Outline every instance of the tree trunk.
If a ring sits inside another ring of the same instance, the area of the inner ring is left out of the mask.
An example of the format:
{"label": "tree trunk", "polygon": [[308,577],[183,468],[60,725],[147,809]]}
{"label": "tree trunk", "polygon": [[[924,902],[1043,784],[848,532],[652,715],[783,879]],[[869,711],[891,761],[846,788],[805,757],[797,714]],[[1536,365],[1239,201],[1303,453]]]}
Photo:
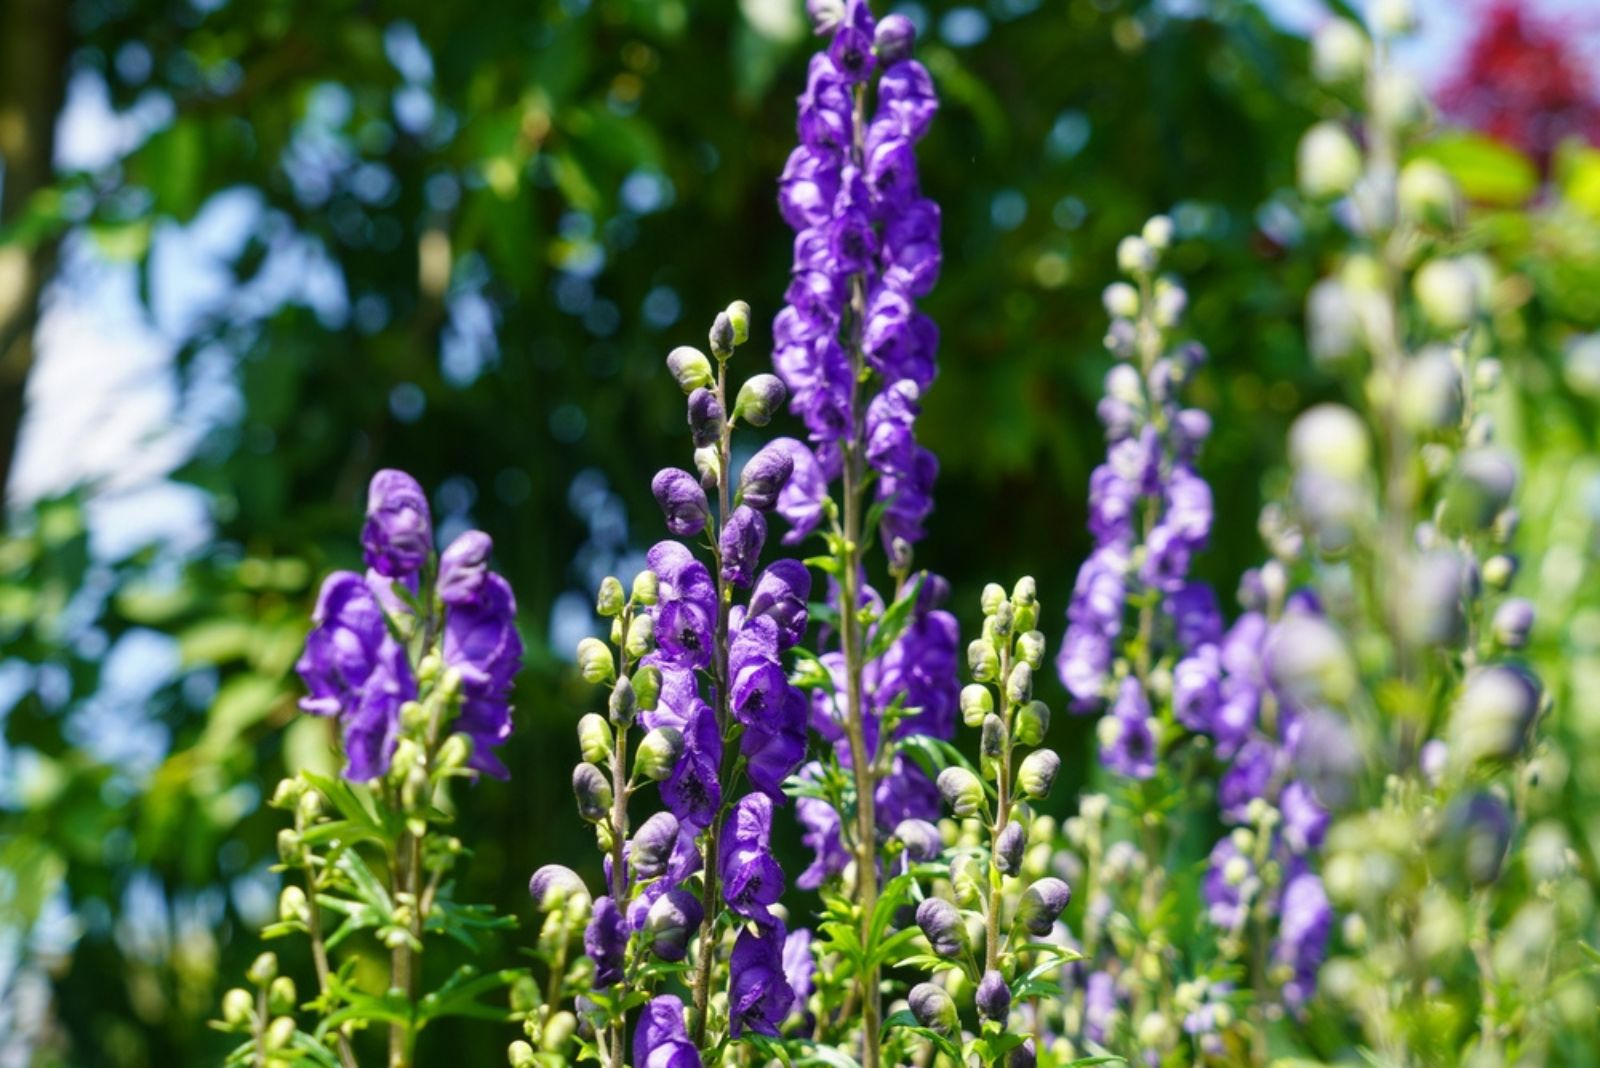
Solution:
{"label": "tree trunk", "polygon": [[[11,224],[24,214],[35,194],[51,182],[56,122],[64,102],[70,41],[69,4],[66,0],[0,0],[0,154],[4,167],[0,182],[0,226]],[[27,379],[34,357],[34,343],[42,290],[53,268],[57,244],[53,236],[37,242],[0,244],[0,516],[3,512],[14,464]]]}

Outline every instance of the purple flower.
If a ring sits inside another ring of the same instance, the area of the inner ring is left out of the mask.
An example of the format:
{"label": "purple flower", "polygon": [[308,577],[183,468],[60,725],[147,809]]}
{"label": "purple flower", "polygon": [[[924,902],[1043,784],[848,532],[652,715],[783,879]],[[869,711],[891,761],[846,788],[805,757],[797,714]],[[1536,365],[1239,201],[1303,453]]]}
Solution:
{"label": "purple flower", "polygon": [[1226,836],[1216,843],[1212,851],[1203,885],[1203,894],[1207,907],[1207,916],[1212,924],[1222,930],[1241,929],[1249,909],[1244,887],[1248,883],[1253,893],[1257,880],[1254,867],[1249,858],[1241,854],[1232,837]]}
{"label": "purple flower", "polygon": [[663,511],[669,532],[678,537],[692,537],[703,531],[710,514],[705,492],[696,478],[687,472],[677,468],[664,468],[652,479],[652,492]]}
{"label": "purple flower", "polygon": [[[850,854],[843,845],[841,817],[837,810],[825,800],[816,797],[802,796],[795,799],[795,816],[803,829],[802,843],[814,852],[813,863],[796,878],[796,886],[806,890],[816,889],[829,878],[844,871],[851,859]],[[802,778],[813,784],[821,778],[822,770],[820,763],[812,762],[800,772]]]}
{"label": "purple flower", "polygon": [[740,740],[740,752],[746,759],[746,771],[754,785],[777,803],[784,803],[783,784],[798,768],[804,759],[806,746],[806,724],[808,704],[805,694],[791,685],[786,690],[783,702],[765,721],[747,727]]}
{"label": "purple flower", "polygon": [[709,826],[720,807],[722,794],[719,778],[722,752],[722,743],[714,711],[703,702],[695,702],[686,714],[683,732],[685,747],[672,774],[662,786],[662,800],[683,825],[698,829]]}
{"label": "purple flower", "polygon": [[1149,704],[1137,679],[1130,676],[1123,680],[1110,715],[1101,721],[1099,728],[1101,761],[1111,770],[1133,778],[1147,779],[1155,775],[1156,743]]}
{"label": "purple flower", "polygon": [[1100,699],[1113,652],[1110,639],[1098,629],[1073,624],[1069,627],[1056,660],[1057,672],[1062,682],[1074,699],[1073,711],[1087,711]]}
{"label": "purple flower", "polygon": [[772,811],[772,800],[763,793],[751,793],[740,799],[729,814],[722,831],[720,865],[724,899],[731,911],[764,927],[783,926],[769,908],[781,898],[784,887],[784,874],[770,850]]}
{"label": "purple flower", "polygon": [[634,1041],[634,1068],[701,1068],[702,1062],[698,1051],[687,1034],[683,1005],[678,997],[663,994],[652,998],[645,1006],[638,1023]]}
{"label": "purple flower", "polygon": [[625,949],[628,935],[622,916],[611,896],[604,896],[594,901],[591,916],[584,935],[585,951],[595,963],[595,986],[607,987],[622,981]]}
{"label": "purple flower", "polygon": [[731,955],[728,1006],[731,1037],[737,1038],[747,1032],[776,1037],[796,997],[786,975],[784,957],[787,935],[784,924],[773,916],[768,924],[755,927],[745,926],[738,935]]}
{"label": "purple flower", "polygon": [[1223,621],[1215,592],[1209,584],[1201,582],[1187,582],[1166,596],[1165,612],[1173,621],[1178,646],[1187,653],[1192,653],[1204,646],[1217,644],[1222,639]]}
{"label": "purple flower", "polygon": [[732,513],[722,530],[720,541],[721,563],[721,576],[723,580],[739,587],[745,587],[750,585],[766,536],[766,522],[760,513],[746,505],[740,505]]}
{"label": "purple flower", "polygon": [[1324,958],[1333,920],[1333,913],[1321,881],[1315,874],[1307,872],[1295,876],[1286,885],[1283,895],[1278,937],[1272,953],[1275,963],[1288,968],[1290,976],[1284,985],[1284,999],[1291,1008],[1300,1009],[1315,992],[1317,970]]}
{"label": "purple flower", "polygon": [[875,24],[866,0],[846,0],[845,16],[836,28],[828,54],[834,65],[847,81],[854,83],[864,81],[870,77],[876,62],[872,49],[875,29]]}
{"label": "purple flower", "polygon": [[384,469],[375,473],[369,485],[366,521],[361,535],[366,564],[386,577],[404,578],[420,571],[433,549],[430,511],[426,497],[420,486],[409,474],[393,469]]}
{"label": "purple flower", "polygon": [[1113,977],[1105,971],[1094,971],[1087,979],[1084,1004],[1084,1035],[1091,1041],[1102,1045],[1106,1043],[1115,1025],[1118,1008],[1118,999]]}
{"label": "purple flower", "polygon": [[791,460],[792,474],[777,498],[775,509],[792,528],[782,539],[784,545],[797,544],[812,532],[822,520],[823,502],[827,497],[827,480],[811,450],[794,438],[777,438],[768,443],[767,448],[783,451]]}
{"label": "purple flower", "polygon": [[770,443],[752,456],[742,469],[739,481],[739,496],[742,503],[761,512],[772,510],[793,472],[795,459],[787,447],[774,448]]}
{"label": "purple flower", "polygon": [[462,708],[454,727],[472,737],[474,744],[469,766],[504,779],[509,774],[492,749],[508,740],[512,730],[509,700],[513,678],[520,668],[524,646],[515,628],[516,605],[510,586],[500,575],[486,573],[475,601],[447,607],[443,641],[443,657],[446,667],[459,672],[462,680]]}
{"label": "purple flower", "polygon": [[343,775],[354,781],[367,781],[387,772],[398,734],[400,705],[417,697],[417,685],[403,647],[390,635],[381,606],[362,576],[346,571],[332,573],[324,582],[313,616],[314,625],[296,667],[309,691],[298,703],[305,713],[339,718],[347,764]]}
{"label": "purple flower", "polygon": [[906,135],[914,140],[921,138],[930,124],[938,106],[931,77],[923,66],[915,60],[905,60],[888,67],[878,82],[878,116],[891,118],[900,125]]}
{"label": "purple flower", "polygon": [[458,536],[441,555],[437,589],[440,599],[448,606],[470,605],[478,600],[488,575],[487,563],[493,547],[492,538],[482,531],[470,530]]}
{"label": "purple flower", "polygon": [[1173,673],[1173,709],[1175,718],[1190,730],[1210,734],[1214,728],[1214,714],[1221,700],[1220,661],[1214,646],[1203,646],[1194,654],[1178,662]]}
{"label": "purple flower", "polygon": [[797,1003],[803,1007],[813,991],[816,965],[812,950],[813,935],[809,929],[801,928],[788,933],[782,955],[785,976],[790,985]]}
{"label": "purple flower", "polygon": [[678,542],[662,540],[647,552],[647,565],[658,577],[658,602],[654,609],[656,639],[665,659],[676,666],[697,669],[708,667],[714,642],[717,613],[716,588],[706,567]]}
{"label": "purple flower", "polygon": [[1283,817],[1283,830],[1285,841],[1293,852],[1303,855],[1320,846],[1324,838],[1331,819],[1329,812],[1317,800],[1309,786],[1299,781],[1292,781],[1283,790],[1278,803]]}
{"label": "purple flower", "polygon": [[803,638],[808,624],[807,600],[811,587],[810,571],[803,564],[791,559],[782,559],[768,566],[757,580],[748,605],[748,616],[753,619],[763,617],[771,619],[777,628],[779,650],[791,648]]}
{"label": "purple flower", "polygon": [[1219,782],[1217,798],[1224,820],[1233,823],[1247,823],[1249,803],[1255,799],[1265,797],[1281,761],[1282,754],[1272,743],[1258,737],[1247,740],[1239,750],[1232,765]]}

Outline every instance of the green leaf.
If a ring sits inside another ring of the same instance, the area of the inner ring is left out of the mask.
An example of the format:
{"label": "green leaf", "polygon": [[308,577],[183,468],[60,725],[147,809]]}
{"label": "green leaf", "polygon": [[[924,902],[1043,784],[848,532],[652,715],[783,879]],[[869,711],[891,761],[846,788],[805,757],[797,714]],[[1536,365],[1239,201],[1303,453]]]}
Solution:
{"label": "green leaf", "polygon": [[879,621],[866,650],[866,660],[871,661],[881,656],[904,631],[910,622],[924,578],[919,575],[896,601],[887,608]]}
{"label": "green leaf", "polygon": [[1454,132],[1437,137],[1419,149],[1415,156],[1432,160],[1447,170],[1455,179],[1468,199],[1497,206],[1512,207],[1523,204],[1538,191],[1539,183],[1538,170],[1533,163],[1514,148],[1480,134],[1465,132]]}

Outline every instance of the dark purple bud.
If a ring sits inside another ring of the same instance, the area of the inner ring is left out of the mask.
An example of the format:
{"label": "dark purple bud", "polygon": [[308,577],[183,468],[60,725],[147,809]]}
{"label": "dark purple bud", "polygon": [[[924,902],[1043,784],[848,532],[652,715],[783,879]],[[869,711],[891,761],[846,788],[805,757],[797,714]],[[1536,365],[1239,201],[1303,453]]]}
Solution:
{"label": "dark purple bud", "polygon": [[725,359],[733,354],[735,343],[735,331],[732,320],[726,311],[718,313],[708,334],[708,338],[712,354],[720,359]]}
{"label": "dark purple bud", "polygon": [[1036,881],[1025,893],[1018,909],[1018,919],[1031,935],[1042,938],[1048,936],[1055,922],[1071,901],[1071,890],[1063,880],[1053,877],[1045,877]]}
{"label": "dark purple bud", "polygon": [[946,957],[955,957],[964,952],[966,947],[966,930],[960,912],[954,904],[942,898],[927,898],[918,906],[915,921],[937,954]]}
{"label": "dark purple bud", "polygon": [[907,854],[913,861],[924,862],[936,859],[943,850],[943,842],[937,827],[929,821],[920,819],[905,819],[896,825],[893,837],[903,845]]}
{"label": "dark purple bud", "polygon": [[598,987],[606,987],[622,981],[624,956],[628,933],[622,914],[611,897],[605,896],[596,900],[584,937],[585,951],[595,963],[594,983]]}
{"label": "dark purple bud", "polygon": [[797,560],[785,559],[776,561],[765,569],[757,581],[748,606],[747,618],[765,616],[772,619],[778,629],[780,649],[787,649],[798,643],[804,635],[808,624],[807,600],[812,585],[809,570]]}
{"label": "dark purple bud", "polygon": [[1445,823],[1445,843],[1451,854],[1452,865],[1460,868],[1475,885],[1486,886],[1498,880],[1512,833],[1512,816],[1504,801],[1493,793],[1479,791],[1458,799],[1450,806]]}
{"label": "dark purple bud", "polygon": [[1026,845],[1026,834],[1020,822],[1012,819],[994,840],[993,854],[995,866],[1002,874],[1015,876],[1019,873]]}
{"label": "dark purple bud", "polygon": [[1523,598],[1512,598],[1500,605],[1493,617],[1492,630],[1495,640],[1508,649],[1521,649],[1527,644],[1535,619],[1535,611],[1531,602]]}
{"label": "dark purple bud", "polygon": [[721,577],[737,587],[747,587],[751,584],[767,532],[765,518],[747,504],[742,504],[733,511],[723,528],[720,541],[721,563]]}
{"label": "dark purple bud", "polygon": [[923,982],[913,987],[908,996],[909,1009],[920,1025],[941,1035],[951,1035],[956,1033],[958,1026],[958,1012],[954,1001],[943,987],[930,982]]}
{"label": "dark purple bud", "polygon": [[493,547],[492,538],[482,531],[470,530],[457,537],[441,555],[437,587],[440,598],[447,605],[471,604],[477,602],[487,574],[487,561]]}
{"label": "dark purple bud", "polygon": [[382,469],[374,475],[369,486],[366,521],[361,535],[367,565],[388,578],[405,578],[420,571],[432,550],[432,533],[430,512],[426,497],[418,483],[409,474],[393,469]]}
{"label": "dark purple bud", "polygon": [[581,817],[592,822],[598,822],[606,817],[613,801],[612,786],[598,767],[587,763],[580,763],[575,767],[573,777],[573,789]]}
{"label": "dark purple bud", "polygon": [[695,448],[704,448],[717,444],[720,440],[725,421],[725,414],[720,401],[711,389],[702,387],[695,390],[690,394],[687,402],[688,422]]}
{"label": "dark purple bud", "polygon": [[661,876],[666,870],[678,840],[679,826],[678,820],[669,812],[658,812],[647,819],[636,831],[632,839],[629,861],[639,878],[649,879]]}
{"label": "dark purple bud", "polygon": [[877,25],[874,37],[874,48],[883,65],[888,66],[910,57],[916,38],[915,26],[906,15],[894,13],[885,16]]}
{"label": "dark purple bud", "polygon": [[530,879],[529,892],[540,912],[552,912],[561,907],[569,900],[579,897],[588,900],[588,889],[580,877],[570,869],[560,865],[550,864],[539,868]]}
{"label": "dark purple bud", "polygon": [[687,472],[677,468],[666,468],[657,473],[652,482],[652,491],[663,511],[668,529],[674,535],[680,537],[693,537],[701,532],[709,518],[709,505],[704,491],[697,480]]}
{"label": "dark purple bud", "polygon": [[689,940],[701,925],[703,918],[703,907],[697,897],[688,890],[678,888],[667,892],[650,906],[645,920],[644,935],[651,952],[660,959],[669,962],[681,961],[686,957]]}
{"label": "dark purple bud", "polygon": [[776,448],[769,444],[756,453],[745,465],[741,474],[739,488],[741,502],[761,512],[770,511],[793,472],[794,460],[784,449]]}
{"label": "dark purple bud", "polygon": [[769,423],[771,418],[783,405],[788,394],[781,380],[772,374],[759,374],[744,382],[735,401],[734,416],[752,426],[763,427]]}
{"label": "dark purple bud", "polygon": [[975,999],[979,1013],[988,1020],[1004,1023],[1009,1014],[1011,1003],[1011,993],[1005,979],[998,970],[990,969],[984,975],[978,984]]}
{"label": "dark purple bud", "polygon": [[1014,1048],[1009,1055],[1008,1068],[1036,1068],[1036,1050],[1034,1038],[1027,1038],[1021,1045]]}

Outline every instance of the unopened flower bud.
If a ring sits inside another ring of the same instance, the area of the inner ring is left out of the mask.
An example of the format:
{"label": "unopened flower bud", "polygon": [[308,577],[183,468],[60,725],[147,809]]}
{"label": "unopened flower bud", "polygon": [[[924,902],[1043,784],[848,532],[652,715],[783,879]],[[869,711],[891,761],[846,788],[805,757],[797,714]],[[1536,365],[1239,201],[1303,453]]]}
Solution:
{"label": "unopened flower bud", "polygon": [[1017,918],[1031,935],[1041,938],[1048,936],[1055,922],[1071,901],[1071,890],[1063,880],[1053,877],[1046,877],[1035,881],[1024,894],[1018,908]]}
{"label": "unopened flower bud", "polygon": [[770,442],[747,461],[739,476],[739,502],[759,511],[766,512],[773,508],[779,495],[793,474],[794,464],[792,454]]}
{"label": "unopened flower bud", "polygon": [[669,812],[662,811],[650,816],[634,833],[629,854],[629,862],[638,876],[644,880],[658,877],[665,873],[679,835],[679,821]]}
{"label": "unopened flower bud", "polygon": [[615,679],[615,664],[610,650],[604,642],[592,637],[586,637],[579,642],[577,649],[577,660],[580,672],[585,681],[597,685],[607,685]]}
{"label": "unopened flower bud", "polygon": [[292,828],[282,828],[275,837],[279,858],[286,864],[296,864],[300,863],[303,846],[301,835]]}
{"label": "unopened flower bud", "polygon": [[992,682],[997,679],[1000,666],[998,654],[990,641],[980,638],[970,643],[968,649],[968,664],[973,679],[978,682]]}
{"label": "unopened flower bud", "polygon": [[1028,662],[1024,661],[1013,665],[1006,682],[1006,697],[1009,704],[1013,706],[1025,705],[1032,700],[1033,690],[1033,670]]}
{"label": "unopened flower bud", "polygon": [[265,986],[278,976],[278,960],[275,954],[271,952],[265,952],[258,955],[247,970],[247,979],[253,984],[259,986]]}
{"label": "unopened flower bud", "polygon": [[437,767],[449,771],[458,770],[468,765],[473,751],[473,737],[465,732],[455,732],[450,735],[440,747],[437,758]]}
{"label": "unopened flower bud", "polygon": [[306,784],[297,777],[286,777],[278,782],[269,804],[273,807],[285,810],[293,809],[306,789]]}
{"label": "unopened flower bud", "polygon": [[636,670],[632,678],[636,706],[640,711],[649,712],[657,709],[662,682],[662,673],[656,665],[644,665]]}
{"label": "unopened flower bud", "polygon": [[612,786],[599,768],[589,763],[581,763],[575,766],[572,783],[581,818],[591,822],[598,822],[607,816],[613,800]]}
{"label": "unopened flower bud", "polygon": [[278,976],[270,985],[268,992],[269,1011],[276,1014],[292,1013],[297,1004],[297,990],[294,982],[289,976]]}
{"label": "unopened flower bud", "polygon": [[981,781],[970,770],[957,766],[944,768],[937,778],[937,787],[942,797],[958,818],[970,818],[978,815],[984,804],[984,791]]}
{"label": "unopened flower bud", "polygon": [[897,13],[886,15],[878,22],[874,36],[874,49],[881,63],[887,67],[910,57],[914,48],[916,36],[915,26],[907,16]]}
{"label": "unopened flower bud", "polygon": [[1312,126],[1300,140],[1297,158],[1299,186],[1305,195],[1314,199],[1332,199],[1348,193],[1361,175],[1362,161],[1359,150],[1346,130],[1339,124],[1325,121]]}
{"label": "unopened flower bud", "polygon": [[268,1026],[263,1037],[264,1045],[268,1052],[275,1052],[287,1048],[296,1032],[296,1024],[294,1018],[287,1016],[278,1016]]}
{"label": "unopened flower bud", "polygon": [[981,726],[986,715],[993,712],[994,706],[992,695],[988,687],[978,683],[972,683],[965,686],[960,693],[960,705],[963,721],[966,726],[974,728]]}
{"label": "unopened flower bud", "polygon": [[1455,760],[1467,766],[1481,759],[1504,759],[1514,756],[1519,750],[1539,707],[1540,691],[1535,680],[1519,668],[1501,664],[1478,669],[1468,676],[1450,719],[1449,754]]}
{"label": "unopened flower bud", "polygon": [[952,860],[950,877],[953,891],[957,904],[964,908],[979,908],[983,899],[982,888],[987,885],[986,874],[977,859],[969,854],[963,854]]}
{"label": "unopened flower bud", "polygon": [[1003,722],[999,716],[991,713],[985,717],[981,728],[980,749],[985,762],[985,776],[991,778],[995,778],[998,768],[991,769],[990,762],[997,761],[1004,750],[1006,739],[1006,730]]}
{"label": "unopened flower bud", "polygon": [[663,468],[652,480],[651,489],[663,513],[668,531],[677,537],[687,538],[696,536],[704,529],[710,514],[706,493],[698,480],[687,472],[676,468]]}
{"label": "unopened flower bud", "polygon": [[683,751],[684,741],[681,731],[671,727],[657,727],[648,732],[641,741],[635,759],[635,769],[653,781],[662,782],[671,776]]}
{"label": "unopened flower bud", "polygon": [[1459,224],[1462,210],[1460,194],[1454,181],[1443,167],[1431,160],[1419,159],[1407,164],[1400,174],[1398,185],[1398,197],[1400,209],[1404,217],[1418,225],[1434,229],[1449,229]]}
{"label": "unopened flower bud", "polygon": [[955,1002],[943,987],[929,982],[922,982],[913,987],[908,996],[908,1004],[912,1014],[920,1025],[938,1034],[948,1036],[956,1034],[959,1026],[958,1010]]}
{"label": "unopened flower bud", "polygon": [[668,369],[686,395],[713,383],[714,377],[710,362],[704,353],[691,346],[679,346],[671,351],[667,358]]}
{"label": "unopened flower bud", "polygon": [[975,1001],[980,1015],[989,1020],[1004,1023],[1009,1014],[1011,1003],[1011,992],[1004,978],[998,970],[990,969],[984,974],[977,987]]}
{"label": "unopened flower bud", "polygon": [[578,1017],[572,1012],[564,1010],[554,1014],[544,1026],[541,1037],[541,1048],[547,1052],[560,1052],[579,1029]]}
{"label": "unopened flower bud", "polygon": [[1353,84],[1360,80],[1366,69],[1370,47],[1366,36],[1356,24],[1344,18],[1333,18],[1324,23],[1312,36],[1312,71],[1317,80],[1325,85],[1338,86]]}
{"label": "unopened flower bud", "polygon": [[1517,463],[1509,454],[1496,447],[1482,447],[1468,450],[1461,455],[1456,466],[1456,477],[1447,493],[1441,522],[1450,530],[1473,531],[1489,527],[1510,502],[1518,481]]}
{"label": "unopened flower bud", "polygon": [[278,904],[278,913],[280,921],[286,923],[305,923],[309,915],[309,909],[306,894],[299,886],[291,884],[285,887],[280,894]]}
{"label": "unopened flower bud", "polygon": [[625,603],[625,593],[619,580],[613,576],[607,576],[600,585],[597,597],[596,610],[601,617],[612,618],[622,611]]}
{"label": "unopened flower bud", "polygon": [[749,330],[751,310],[747,302],[740,300],[735,300],[728,305],[725,311],[732,330],[732,341],[734,346],[741,346],[749,340]]}
{"label": "unopened flower bud", "polygon": [[735,332],[731,318],[726,311],[718,313],[708,334],[708,339],[712,354],[721,360],[732,355],[735,343]]}
{"label": "unopened flower bud", "polygon": [[1000,605],[1007,600],[1004,588],[996,583],[987,583],[983,590],[980,601],[982,612],[986,617],[994,615]]}
{"label": "unopened flower bud", "polygon": [[1018,771],[1017,783],[1020,790],[1028,799],[1041,800],[1048,797],[1060,768],[1061,761],[1058,755],[1050,749],[1036,749],[1025,757]]}
{"label": "unopened flower bud", "polygon": [[560,865],[550,864],[538,869],[530,879],[529,892],[539,910],[545,913],[550,913],[563,908],[568,902],[574,900],[585,903],[590,900],[589,891],[580,877],[570,869]]}
{"label": "unopened flower bud", "polygon": [[686,957],[689,940],[701,925],[703,918],[703,907],[695,895],[681,888],[676,888],[659,897],[650,907],[645,920],[644,935],[651,952],[661,960],[673,963],[681,961]]}
{"label": "unopened flower bud", "polygon": [[1141,232],[1142,239],[1153,249],[1159,252],[1164,251],[1170,247],[1174,233],[1174,227],[1172,219],[1165,215],[1156,215],[1147,220]]}
{"label": "unopened flower bud", "polygon": [[746,381],[741,388],[737,397],[734,410],[735,417],[752,426],[763,427],[769,423],[772,417],[782,406],[787,396],[787,391],[780,379],[771,374],[758,374]]}
{"label": "unopened flower bud", "polygon": [[1498,607],[1493,618],[1492,629],[1495,640],[1507,649],[1518,650],[1526,645],[1535,620],[1535,611],[1531,602],[1524,598],[1511,598]]}
{"label": "unopened flower bud", "polygon": [[701,487],[708,492],[716,489],[720,482],[722,472],[720,450],[718,445],[709,445],[695,450],[693,456]]}
{"label": "unopened flower bud", "polygon": [[1413,290],[1424,313],[1440,329],[1447,332],[1459,331],[1470,325],[1480,309],[1479,278],[1468,264],[1459,259],[1439,258],[1428,261],[1418,271],[1413,281]]}
{"label": "unopened flower bud", "polygon": [[[633,684],[628,676],[620,676],[614,684],[608,699],[608,713],[612,722],[625,726],[632,722],[636,707],[636,697]],[[651,637],[653,638],[653,621],[652,623]],[[633,632],[630,626],[630,638]]]}
{"label": "unopened flower bud", "polygon": [[1397,411],[1401,421],[1409,430],[1422,433],[1454,427],[1461,419],[1463,400],[1463,387],[1460,373],[1454,359],[1448,351],[1438,346],[1431,346],[1406,363],[1400,379],[1397,401]]}
{"label": "unopened flower bud", "polygon": [[1006,875],[1015,875],[1019,873],[1026,845],[1027,836],[1022,824],[1016,820],[1011,820],[996,837],[993,846],[993,858],[996,869]]}
{"label": "unopened flower bud", "polygon": [[511,1043],[507,1050],[508,1061],[511,1068],[536,1068],[538,1061],[537,1055],[531,1045],[527,1041],[518,1040]]}
{"label": "unopened flower bud", "polygon": [[1015,617],[1015,609],[1009,601],[1002,601],[994,614],[988,618],[988,633],[991,637],[1006,638],[1012,633]]}
{"label": "unopened flower bud", "polygon": [[594,712],[582,716],[578,724],[578,736],[582,758],[585,762],[598,765],[606,762],[612,753],[613,737],[611,729],[605,718]]}
{"label": "unopened flower bud", "polygon": [[321,817],[323,809],[323,800],[320,792],[313,789],[307,789],[300,797],[296,810],[297,826],[308,827],[318,822]]}
{"label": "unopened flower bud", "polygon": [[1102,294],[1102,302],[1107,314],[1115,318],[1131,319],[1137,316],[1139,311],[1139,292],[1130,284],[1123,281],[1116,281],[1107,286]]}
{"label": "unopened flower bud", "polygon": [[954,904],[942,898],[931,897],[924,900],[916,909],[916,922],[936,953],[945,957],[957,957],[966,950],[966,928],[960,912]]}
{"label": "unopened flower bud", "polygon": [[1019,1045],[1013,1048],[1008,1056],[1007,1068],[1036,1068],[1037,1062],[1036,1044],[1034,1038],[1027,1038]]}
{"label": "unopened flower bud", "polygon": [[255,998],[250,992],[242,988],[234,988],[227,991],[222,1000],[222,1012],[223,1020],[230,1025],[239,1026],[247,1024],[254,1014]]}
{"label": "unopened flower bud", "polygon": [[1117,246],[1117,261],[1119,268],[1123,273],[1137,276],[1146,274],[1155,269],[1157,261],[1155,250],[1141,237],[1129,236],[1122,239]]}
{"label": "unopened flower bud", "polygon": [[1414,0],[1375,0],[1371,12],[1373,24],[1385,36],[1398,37],[1411,33],[1417,28],[1418,22]]}
{"label": "unopened flower bud", "polygon": [[924,862],[936,859],[943,850],[943,843],[938,828],[928,821],[919,819],[904,819],[895,826],[893,837],[902,844],[906,853],[913,861]]}
{"label": "unopened flower bud", "polygon": [[1046,640],[1042,631],[1030,630],[1018,635],[1014,648],[1016,657],[1033,671],[1039,670],[1042,665],[1046,650]]}
{"label": "unopened flower bud", "polygon": [[1033,700],[1021,708],[1017,715],[1014,733],[1016,741],[1023,745],[1036,746],[1040,744],[1048,730],[1051,717],[1050,709],[1043,701]]}
{"label": "unopened flower bud", "polygon": [[710,388],[703,387],[694,391],[689,397],[687,406],[688,418],[692,441],[697,449],[717,446],[720,442],[725,422],[725,413],[716,393]]}
{"label": "unopened flower bud", "polygon": [[1325,402],[1308,409],[1295,420],[1290,432],[1290,455],[1295,466],[1347,482],[1356,480],[1366,472],[1370,456],[1370,445],[1366,426],[1349,407]]}
{"label": "unopened flower bud", "polygon": [[639,614],[632,619],[627,631],[625,649],[628,656],[636,660],[647,655],[655,649],[654,618],[647,614]]}

